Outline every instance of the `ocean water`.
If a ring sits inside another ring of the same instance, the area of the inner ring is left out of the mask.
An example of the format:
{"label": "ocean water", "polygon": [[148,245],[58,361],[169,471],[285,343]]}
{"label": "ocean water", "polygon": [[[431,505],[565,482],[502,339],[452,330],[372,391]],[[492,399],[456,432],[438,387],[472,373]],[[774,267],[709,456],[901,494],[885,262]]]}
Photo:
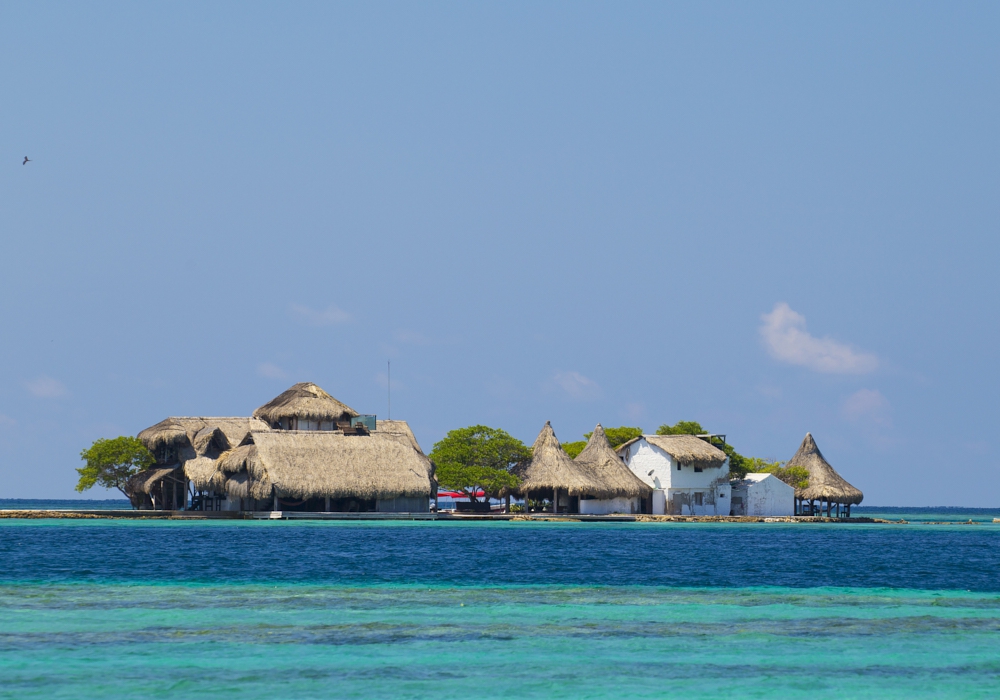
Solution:
{"label": "ocean water", "polygon": [[368,698],[373,697],[684,698],[827,696],[852,698],[997,697],[1000,691],[1000,525],[729,524],[590,523],[35,521],[0,521],[0,698],[90,698],[223,697]]}

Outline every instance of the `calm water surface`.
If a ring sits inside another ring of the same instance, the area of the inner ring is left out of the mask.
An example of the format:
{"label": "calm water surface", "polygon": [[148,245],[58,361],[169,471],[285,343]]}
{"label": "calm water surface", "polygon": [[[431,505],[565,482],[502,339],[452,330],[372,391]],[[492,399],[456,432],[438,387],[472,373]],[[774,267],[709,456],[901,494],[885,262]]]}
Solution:
{"label": "calm water surface", "polygon": [[593,697],[786,697],[794,693],[858,697],[995,697],[1000,694],[1000,525],[636,524],[537,523],[0,521],[0,697],[301,697]]}

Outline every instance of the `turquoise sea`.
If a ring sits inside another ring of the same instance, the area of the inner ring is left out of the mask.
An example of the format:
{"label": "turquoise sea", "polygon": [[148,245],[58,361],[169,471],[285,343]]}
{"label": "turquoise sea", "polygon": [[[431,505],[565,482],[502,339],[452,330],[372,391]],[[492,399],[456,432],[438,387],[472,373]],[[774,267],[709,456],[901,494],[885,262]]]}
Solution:
{"label": "turquoise sea", "polygon": [[0,698],[257,698],[680,697],[684,698],[826,696],[853,698],[989,698],[1000,696],[1000,526],[987,522],[969,525],[562,523],[135,521],[0,520]]}

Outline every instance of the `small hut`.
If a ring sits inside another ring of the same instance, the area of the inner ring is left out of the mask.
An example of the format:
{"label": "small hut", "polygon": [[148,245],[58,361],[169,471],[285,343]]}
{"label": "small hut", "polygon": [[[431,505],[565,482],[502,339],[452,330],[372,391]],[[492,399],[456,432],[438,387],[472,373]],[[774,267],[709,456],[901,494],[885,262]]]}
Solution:
{"label": "small hut", "polygon": [[548,420],[532,447],[532,459],[515,471],[522,481],[516,491],[526,499],[531,498],[539,499],[552,498],[553,512],[579,512],[580,496],[605,497],[610,495],[604,485],[587,466],[577,463],[563,450]]}
{"label": "small hut", "polygon": [[579,512],[593,514],[626,513],[631,514],[645,512],[653,489],[641,480],[625,465],[624,461],[611,446],[601,424],[597,424],[585,448],[573,461],[588,470],[593,478],[603,484],[599,494],[579,496]]}
{"label": "small hut", "polygon": [[274,429],[291,430],[313,430],[330,431],[350,426],[353,419],[359,416],[358,412],[334,398],[318,386],[310,382],[296,384],[253,412],[253,417],[262,420]]}
{"label": "small hut", "polygon": [[840,476],[822,455],[811,433],[807,433],[797,452],[787,463],[787,467],[803,467],[809,472],[808,485],[805,489],[796,489],[795,494],[795,509],[797,515],[815,515],[822,514],[825,508],[827,518],[832,515],[850,517],[850,505],[862,503],[863,493]]}

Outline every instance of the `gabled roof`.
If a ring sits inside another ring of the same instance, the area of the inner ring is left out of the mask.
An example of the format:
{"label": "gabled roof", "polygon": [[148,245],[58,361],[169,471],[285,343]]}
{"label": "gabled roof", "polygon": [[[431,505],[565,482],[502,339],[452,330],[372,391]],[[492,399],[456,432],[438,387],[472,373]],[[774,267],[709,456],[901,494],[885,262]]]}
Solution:
{"label": "gabled roof", "polygon": [[269,423],[276,423],[282,419],[294,417],[310,420],[325,421],[337,421],[346,420],[359,414],[353,409],[334,398],[318,386],[310,382],[296,384],[253,412],[253,416]]}
{"label": "gabled roof", "polygon": [[843,504],[859,504],[863,499],[863,493],[842,478],[824,458],[811,434],[807,433],[797,452],[787,463],[786,467],[796,466],[803,467],[809,472],[809,482],[806,489],[796,489],[796,497],[806,501],[817,500]]}
{"label": "gabled roof", "polygon": [[690,465],[701,468],[713,468],[721,466],[728,458],[725,452],[711,444],[707,440],[691,435],[644,435],[633,439],[619,446],[617,450],[620,454],[625,448],[642,439],[664,451],[681,464]]}
{"label": "gabled roof", "polygon": [[624,463],[622,459],[611,446],[601,424],[597,424],[585,448],[575,459],[575,463],[588,469],[594,479],[602,484],[602,490],[598,493],[589,494],[602,498],[625,497],[647,497],[653,489],[639,479]]}

